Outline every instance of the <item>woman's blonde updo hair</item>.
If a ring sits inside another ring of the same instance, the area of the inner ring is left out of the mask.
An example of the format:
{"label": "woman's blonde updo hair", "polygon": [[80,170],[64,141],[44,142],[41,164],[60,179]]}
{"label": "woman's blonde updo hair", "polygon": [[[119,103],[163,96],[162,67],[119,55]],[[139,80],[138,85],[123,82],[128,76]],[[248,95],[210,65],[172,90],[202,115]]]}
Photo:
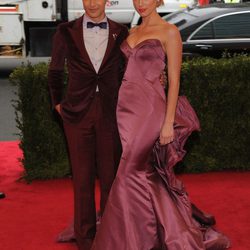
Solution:
{"label": "woman's blonde updo hair", "polygon": [[157,7],[162,6],[160,5],[164,5],[164,0],[156,0],[157,2]]}

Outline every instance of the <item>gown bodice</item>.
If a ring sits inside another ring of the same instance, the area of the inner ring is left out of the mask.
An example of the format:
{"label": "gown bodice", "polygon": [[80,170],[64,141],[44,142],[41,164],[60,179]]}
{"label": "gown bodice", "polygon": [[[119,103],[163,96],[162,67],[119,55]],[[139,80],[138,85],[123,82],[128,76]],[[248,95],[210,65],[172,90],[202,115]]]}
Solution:
{"label": "gown bodice", "polygon": [[132,82],[136,82],[144,80],[148,80],[150,82],[154,82],[158,80],[165,67],[165,53],[162,46],[161,41],[157,39],[146,39],[139,43],[133,48],[131,48],[126,39],[121,45],[121,49],[125,56],[127,60],[127,64],[125,74],[123,80]]}

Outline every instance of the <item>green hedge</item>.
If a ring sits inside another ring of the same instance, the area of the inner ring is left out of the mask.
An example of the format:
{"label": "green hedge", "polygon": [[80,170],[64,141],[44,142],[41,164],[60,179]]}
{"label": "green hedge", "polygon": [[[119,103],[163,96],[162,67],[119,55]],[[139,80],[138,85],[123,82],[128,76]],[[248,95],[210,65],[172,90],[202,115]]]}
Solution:
{"label": "green hedge", "polygon": [[[183,169],[188,172],[200,172],[229,169],[234,170],[250,170],[249,144],[250,139],[250,58],[243,55],[238,57],[217,59],[205,58],[196,59],[184,62],[182,67],[181,94],[186,95],[196,111],[200,120],[202,129],[200,133],[194,133],[189,140],[187,145],[188,153],[181,167]],[[42,179],[62,177],[70,173],[67,155],[66,145],[59,119],[51,110],[50,101],[47,84],[47,65],[43,63],[33,66],[30,65],[17,68],[10,76],[11,81],[18,87],[17,96],[15,103],[17,125],[20,130],[20,146],[23,151],[24,155],[22,162],[25,168],[26,172],[24,177],[29,181],[36,179]]]}
{"label": "green hedge", "polygon": [[65,140],[60,120],[52,111],[51,107],[47,81],[47,73],[48,67],[46,63],[42,63],[34,66],[29,65],[17,68],[10,76],[10,79],[13,84],[17,86],[17,100],[14,100],[14,105],[16,113],[16,118],[17,126],[20,131],[20,147],[23,152],[23,158],[21,161],[25,169],[24,177],[27,181],[31,181],[35,179],[45,179],[63,177],[69,173],[69,165],[67,157],[67,152]]}
{"label": "green hedge", "polygon": [[203,58],[190,61],[183,63],[182,76],[181,92],[187,96],[195,109],[201,122],[201,132],[189,144],[190,151],[185,159],[185,163],[188,171],[197,172],[228,169],[235,170],[250,170],[250,145],[250,82],[250,57],[242,55],[237,57],[219,59]]}

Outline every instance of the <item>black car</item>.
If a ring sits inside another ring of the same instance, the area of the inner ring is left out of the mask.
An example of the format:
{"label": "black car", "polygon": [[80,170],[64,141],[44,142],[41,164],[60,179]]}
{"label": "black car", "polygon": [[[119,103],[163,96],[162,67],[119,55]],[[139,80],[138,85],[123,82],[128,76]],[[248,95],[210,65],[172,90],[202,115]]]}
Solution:
{"label": "black car", "polygon": [[170,14],[162,18],[168,22],[174,24],[179,28],[183,42],[183,52],[184,56],[194,57],[197,56],[204,56],[221,57],[226,52],[231,54],[238,53],[250,53],[250,4],[213,4],[207,6],[190,8]]}

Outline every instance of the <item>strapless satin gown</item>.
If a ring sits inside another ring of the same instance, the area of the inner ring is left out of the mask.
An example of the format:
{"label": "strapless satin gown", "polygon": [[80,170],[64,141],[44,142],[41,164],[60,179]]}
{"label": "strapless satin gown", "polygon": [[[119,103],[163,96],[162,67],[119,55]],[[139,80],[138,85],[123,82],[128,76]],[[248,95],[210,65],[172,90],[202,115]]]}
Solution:
{"label": "strapless satin gown", "polygon": [[202,228],[193,219],[191,213],[191,206],[185,190],[181,182],[174,177],[173,167],[185,154],[183,147],[187,138],[193,130],[199,129],[199,122],[193,110],[184,97],[179,98],[176,112],[175,125],[175,142],[162,147],[157,141],[164,120],[166,108],[166,99],[164,89],[160,82],[160,75],[165,66],[165,54],[160,41],[156,39],[149,39],[142,42],[132,49],[125,40],[121,47],[127,58],[127,65],[126,70],[119,93],[117,112],[117,121],[123,149],[122,155],[116,178],[113,184],[105,210],[93,245],[92,250],[188,250],[213,249],[223,249],[229,246],[229,242],[227,238],[211,228]]}

